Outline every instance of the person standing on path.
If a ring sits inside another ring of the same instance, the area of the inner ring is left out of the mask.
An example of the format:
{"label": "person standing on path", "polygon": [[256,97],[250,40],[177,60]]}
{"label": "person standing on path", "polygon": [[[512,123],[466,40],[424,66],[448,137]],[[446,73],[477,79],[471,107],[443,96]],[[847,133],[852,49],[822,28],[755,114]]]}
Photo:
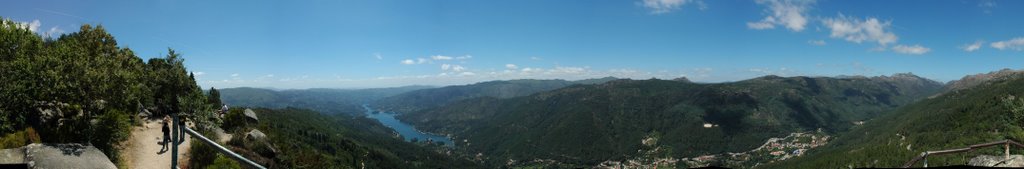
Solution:
{"label": "person standing on path", "polygon": [[164,117],[162,121],[162,127],[163,137],[162,146],[161,152],[166,151],[166,149],[170,140],[170,131],[169,126],[168,126],[170,122],[168,122],[167,117],[167,116]]}

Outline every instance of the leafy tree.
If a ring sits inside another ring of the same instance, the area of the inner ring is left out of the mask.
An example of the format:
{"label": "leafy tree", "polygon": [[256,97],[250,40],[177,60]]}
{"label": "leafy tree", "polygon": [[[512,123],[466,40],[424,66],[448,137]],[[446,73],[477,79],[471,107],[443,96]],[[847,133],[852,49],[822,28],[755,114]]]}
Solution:
{"label": "leafy tree", "polygon": [[212,87],[211,87],[208,92],[207,99],[207,103],[216,107],[223,105],[223,104],[220,97],[220,92],[216,89]]}

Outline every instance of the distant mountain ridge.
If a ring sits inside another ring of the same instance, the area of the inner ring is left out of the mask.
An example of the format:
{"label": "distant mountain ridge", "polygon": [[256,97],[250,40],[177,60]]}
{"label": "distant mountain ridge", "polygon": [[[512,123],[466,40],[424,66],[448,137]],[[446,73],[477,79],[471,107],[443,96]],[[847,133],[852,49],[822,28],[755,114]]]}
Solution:
{"label": "distant mountain ridge", "polygon": [[553,90],[576,84],[598,84],[619,79],[614,77],[603,77],[605,78],[579,80],[575,81],[557,80],[541,80],[527,79],[513,80],[491,81],[477,83],[473,84],[450,86],[413,91],[381,99],[375,102],[374,106],[387,111],[393,111],[401,113],[418,111],[423,109],[436,107],[461,100],[482,97],[507,98],[529,95],[534,93]]}
{"label": "distant mountain ridge", "polygon": [[969,88],[983,84],[991,81],[1003,79],[1010,78],[1014,75],[1024,74],[1024,71],[1020,70],[1016,70],[1005,68],[998,71],[994,71],[987,73],[983,73],[972,75],[968,75],[958,80],[951,81],[946,84],[945,91],[954,91]]}
{"label": "distant mountain ridge", "polygon": [[364,111],[361,107],[362,104],[382,98],[416,90],[433,88],[429,86],[406,86],[404,87],[364,89],[329,89],[319,88],[295,90],[277,90],[245,87],[235,88],[220,89],[221,97],[222,101],[230,106],[278,108],[294,107],[308,109],[329,114],[336,114],[361,115]]}
{"label": "distant mountain ridge", "polygon": [[[787,77],[767,76],[736,82],[708,84],[691,83],[687,80],[614,80],[602,84],[576,85],[526,96],[506,98],[492,97],[480,97],[458,101],[439,107],[403,114],[398,118],[415,125],[421,130],[454,135],[457,146],[464,146],[468,152],[478,152],[488,157],[489,164],[503,166],[509,161],[528,161],[532,159],[549,159],[560,163],[575,164],[579,167],[593,166],[602,161],[628,158],[635,155],[645,137],[657,136],[663,139],[657,145],[669,149],[669,156],[690,157],[713,153],[736,152],[752,149],[771,137],[783,136],[792,132],[823,129],[832,133],[844,131],[854,126],[856,122],[870,119],[888,111],[938,92],[943,84],[911,74],[865,78]],[[528,165],[529,161],[517,164]],[[710,123],[714,127],[703,127]]]}

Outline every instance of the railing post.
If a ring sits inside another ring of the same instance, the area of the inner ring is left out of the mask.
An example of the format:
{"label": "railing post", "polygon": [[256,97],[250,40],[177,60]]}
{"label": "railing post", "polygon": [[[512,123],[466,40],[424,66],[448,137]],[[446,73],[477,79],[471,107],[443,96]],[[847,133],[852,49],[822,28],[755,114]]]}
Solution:
{"label": "railing post", "polygon": [[923,160],[923,167],[926,168],[928,167],[928,161],[927,163],[928,159],[927,161],[928,152],[927,151],[924,153]]}
{"label": "railing post", "polygon": [[171,121],[172,131],[171,143],[172,152],[171,169],[176,169],[178,150],[178,143],[179,131],[178,120],[179,120],[176,114],[174,114],[170,117],[172,117],[172,123]]}
{"label": "railing post", "polygon": [[1010,143],[1011,142],[1007,141],[1004,146],[1005,148],[1005,159],[1003,160],[1009,160],[1010,158],[1010,151],[1009,147]]}

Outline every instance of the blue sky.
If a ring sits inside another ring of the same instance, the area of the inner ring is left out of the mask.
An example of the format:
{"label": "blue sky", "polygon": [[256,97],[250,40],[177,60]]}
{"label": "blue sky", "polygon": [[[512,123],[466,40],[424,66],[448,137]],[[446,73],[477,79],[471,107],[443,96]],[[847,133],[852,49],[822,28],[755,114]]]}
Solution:
{"label": "blue sky", "polygon": [[187,68],[196,73],[200,86],[221,88],[243,86],[283,88],[364,88],[412,85],[447,85],[506,79],[579,79],[612,76],[638,79],[655,78],[669,79],[684,76],[697,82],[720,82],[741,80],[771,74],[783,76],[890,75],[894,73],[908,72],[944,82],[968,75],[1008,68],[1021,69],[1024,57],[1024,1],[945,1],[903,0],[899,1],[687,0],[615,0],[583,1],[517,0],[504,1],[448,0],[393,1],[389,0],[343,1],[66,1],[35,0],[10,2],[0,7],[0,16],[24,23],[44,35],[76,31],[81,24],[101,24],[118,39],[119,44],[132,49],[143,58],[163,56],[170,47],[185,55]]}

